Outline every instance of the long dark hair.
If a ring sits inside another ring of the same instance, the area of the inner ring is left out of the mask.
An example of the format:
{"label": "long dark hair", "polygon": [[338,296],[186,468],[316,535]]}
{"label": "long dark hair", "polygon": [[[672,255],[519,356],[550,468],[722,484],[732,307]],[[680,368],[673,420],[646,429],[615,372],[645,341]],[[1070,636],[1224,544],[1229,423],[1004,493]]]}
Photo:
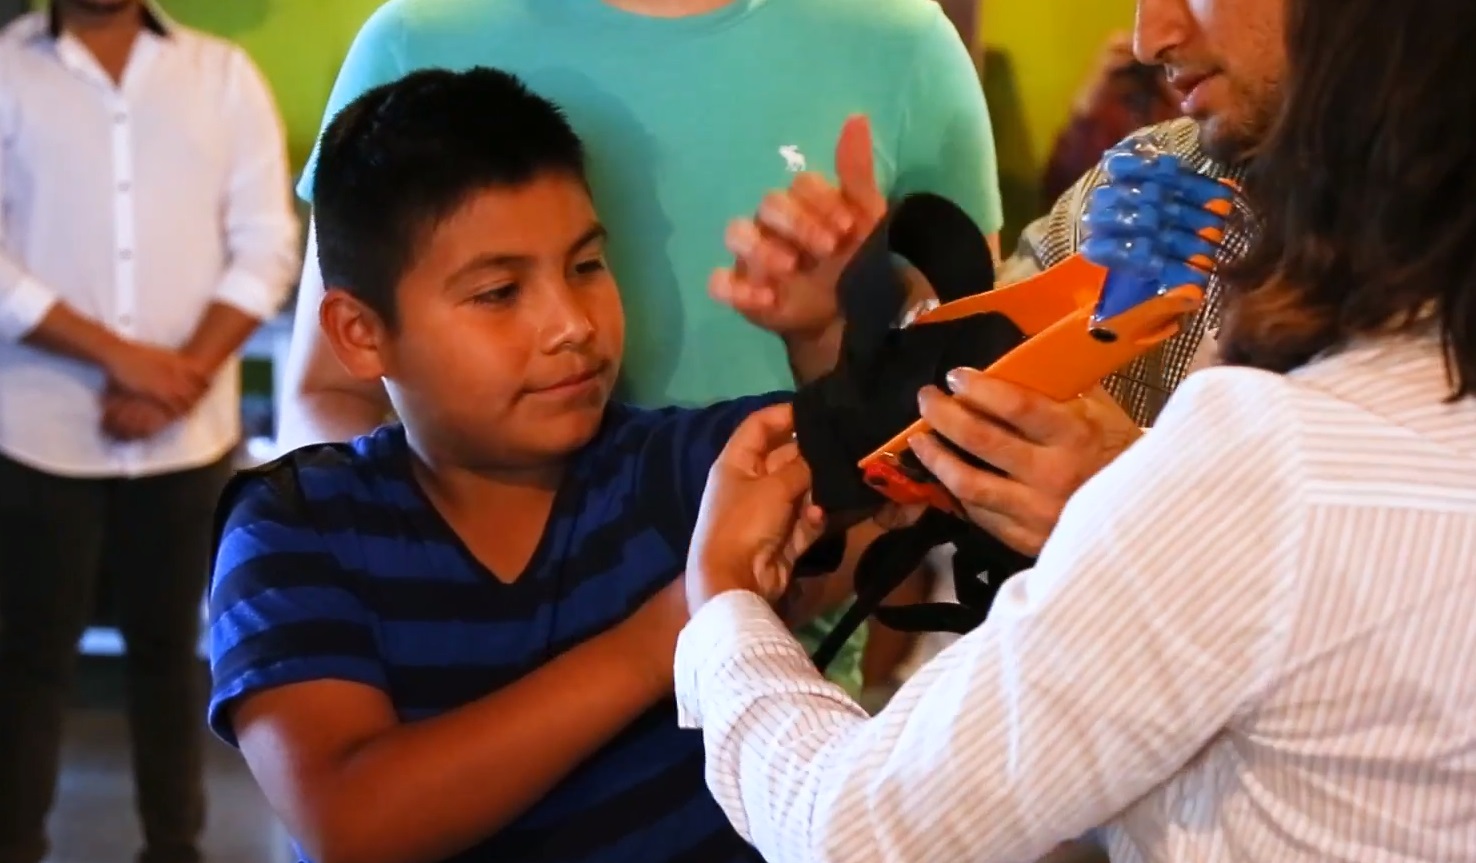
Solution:
{"label": "long dark hair", "polygon": [[1407,332],[1435,326],[1446,351],[1454,398],[1476,394],[1476,0],[1287,0],[1287,69],[1282,113],[1254,161],[1246,192],[1259,224],[1250,254],[1228,274],[1231,294],[1221,341],[1225,361],[1285,372],[1360,335]]}

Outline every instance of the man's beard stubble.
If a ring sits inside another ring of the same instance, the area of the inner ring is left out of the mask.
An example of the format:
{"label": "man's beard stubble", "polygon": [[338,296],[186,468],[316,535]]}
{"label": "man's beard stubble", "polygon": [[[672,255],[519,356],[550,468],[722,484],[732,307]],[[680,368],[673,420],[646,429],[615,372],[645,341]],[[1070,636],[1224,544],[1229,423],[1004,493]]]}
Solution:
{"label": "man's beard stubble", "polygon": [[1234,86],[1236,103],[1248,107],[1245,114],[1232,120],[1222,117],[1200,122],[1199,137],[1201,148],[1212,158],[1224,164],[1237,165],[1250,161],[1271,133],[1282,103],[1282,90],[1279,82],[1264,81],[1255,89],[1238,84]]}

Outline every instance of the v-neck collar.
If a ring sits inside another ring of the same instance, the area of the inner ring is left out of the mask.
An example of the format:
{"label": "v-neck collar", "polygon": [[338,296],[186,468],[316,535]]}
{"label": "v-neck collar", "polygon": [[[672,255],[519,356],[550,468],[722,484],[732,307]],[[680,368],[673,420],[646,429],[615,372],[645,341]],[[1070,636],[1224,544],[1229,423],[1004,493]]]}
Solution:
{"label": "v-neck collar", "polygon": [[[540,589],[548,581],[543,576],[551,561],[557,558],[557,550],[567,545],[567,533],[571,528],[570,509],[577,506],[583,474],[583,460],[590,447],[583,448],[573,456],[557,487],[538,541],[522,571],[513,578],[505,580],[480,560],[436,506],[416,477],[412,464],[413,456],[402,424],[392,429],[393,446],[397,453],[393,469],[398,479],[407,483],[428,514],[428,519],[442,539],[454,547],[471,571],[494,588],[521,591]],[[496,529],[496,524],[489,524],[487,529]]]}
{"label": "v-neck collar", "polygon": [[[145,1],[141,7],[145,29],[153,34],[162,38],[170,38],[175,25],[154,3]],[[60,10],[56,3],[50,3],[47,9],[46,29],[42,32],[53,41],[59,40],[63,34]]]}

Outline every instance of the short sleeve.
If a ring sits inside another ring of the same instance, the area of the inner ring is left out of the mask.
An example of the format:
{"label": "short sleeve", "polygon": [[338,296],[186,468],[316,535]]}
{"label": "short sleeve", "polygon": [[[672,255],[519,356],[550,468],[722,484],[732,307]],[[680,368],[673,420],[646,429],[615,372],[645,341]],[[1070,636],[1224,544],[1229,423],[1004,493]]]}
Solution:
{"label": "short sleeve", "polygon": [[410,71],[404,61],[405,28],[398,4],[391,2],[381,6],[366,20],[353,41],[332,88],[320,128],[320,132],[299,179],[296,190],[302,200],[311,204],[313,181],[322,133],[340,111],[366,92],[376,87],[395,81]]}
{"label": "short sleeve", "polygon": [[682,549],[690,539],[710,469],[738,426],[751,414],[771,405],[792,402],[792,392],[775,392],[725,401],[704,408],[671,410],[654,428],[650,439],[656,448],[648,447],[643,484],[647,490],[675,502],[674,511],[680,520],[672,529],[682,536]]}
{"label": "short sleeve", "polygon": [[297,506],[289,505],[273,485],[254,477],[239,488],[222,519],[209,598],[209,655],[213,685],[207,714],[210,727],[225,743],[237,745],[229,710],[240,699],[284,685],[326,679],[348,681],[386,690],[387,678],[376,641],[373,618],[358,591],[352,574],[341,569],[323,538]]}
{"label": "short sleeve", "polygon": [[974,61],[952,24],[940,9],[934,9],[919,36],[904,97],[894,196],[927,192],[947,197],[969,213],[984,234],[998,233],[1004,222],[994,137],[987,103]]}

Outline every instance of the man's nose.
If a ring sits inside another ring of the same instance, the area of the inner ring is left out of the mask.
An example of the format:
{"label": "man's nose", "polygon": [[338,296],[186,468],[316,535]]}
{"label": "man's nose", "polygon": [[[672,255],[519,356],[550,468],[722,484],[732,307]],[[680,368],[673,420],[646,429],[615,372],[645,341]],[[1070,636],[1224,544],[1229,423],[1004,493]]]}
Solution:
{"label": "man's nose", "polygon": [[1186,0],[1137,0],[1134,33],[1134,55],[1140,62],[1148,64],[1159,64],[1164,62],[1168,53],[1185,42],[1192,27],[1192,20]]}

